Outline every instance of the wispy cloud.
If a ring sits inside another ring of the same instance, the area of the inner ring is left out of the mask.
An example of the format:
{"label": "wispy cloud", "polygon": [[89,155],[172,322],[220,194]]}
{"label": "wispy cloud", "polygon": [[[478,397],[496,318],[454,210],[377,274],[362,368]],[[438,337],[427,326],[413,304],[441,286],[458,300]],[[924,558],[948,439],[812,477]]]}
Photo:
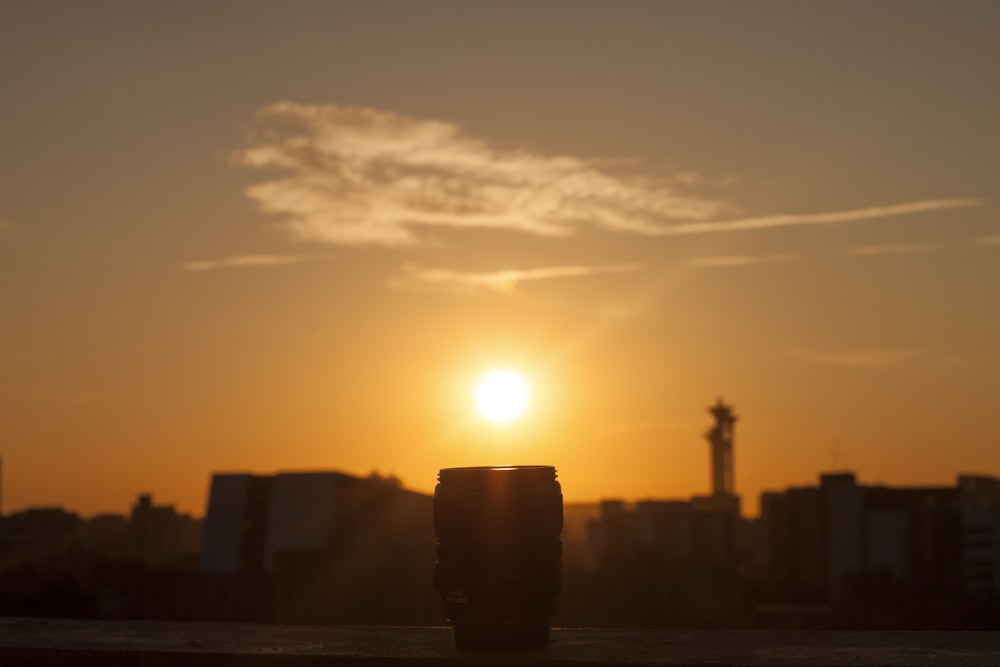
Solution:
{"label": "wispy cloud", "polygon": [[705,267],[733,267],[771,264],[792,263],[800,260],[801,256],[797,254],[774,254],[772,255],[756,255],[718,256],[695,258],[689,262],[692,266]]}
{"label": "wispy cloud", "polygon": [[1000,235],[991,235],[978,238],[973,241],[974,245],[981,246],[1000,246]]}
{"label": "wispy cloud", "polygon": [[790,356],[807,361],[824,364],[866,369],[887,369],[897,367],[923,356],[923,351],[914,349],[886,348],[868,348],[863,349],[835,352],[797,350],[788,352]]}
{"label": "wispy cloud", "polygon": [[941,247],[931,244],[882,244],[880,245],[870,245],[851,248],[843,251],[843,254],[853,256],[869,256],[892,255],[921,254],[931,252]]}
{"label": "wispy cloud", "polygon": [[299,263],[316,259],[316,255],[285,255],[255,254],[249,255],[235,256],[212,260],[203,260],[183,262],[180,266],[181,271],[197,272],[236,268],[271,266],[279,266]]}
{"label": "wispy cloud", "polygon": [[612,163],[522,150],[499,150],[448,122],[414,118],[368,108],[284,103],[271,105],[255,114],[249,146],[235,154],[236,162],[243,166],[284,170],[287,176],[253,185],[246,192],[266,212],[284,215],[284,224],[298,238],[347,244],[411,244],[424,240],[417,231],[420,227],[499,228],[547,236],[567,236],[585,223],[609,229],[652,234],[660,222],[672,220],[706,220],[732,210],[726,203],[680,192],[691,177],[685,173],[670,181],[653,182],[612,172]]}
{"label": "wispy cloud", "polygon": [[827,225],[848,222],[899,216],[931,211],[980,206],[984,203],[980,198],[967,198],[933,199],[892,205],[813,214],[786,214],[719,221],[699,222],[673,225],[656,231],[658,235],[686,235],[767,229],[792,226],[811,225]]}
{"label": "wispy cloud", "polygon": [[516,289],[520,283],[560,278],[584,277],[605,274],[627,273],[642,270],[643,265],[636,263],[594,266],[559,266],[488,272],[466,272],[435,268],[424,268],[413,265],[404,265],[401,276],[394,277],[390,282],[390,286],[398,289],[444,291],[463,294],[498,293],[509,293]]}
{"label": "wispy cloud", "polygon": [[634,176],[628,163],[520,150],[500,150],[449,122],[411,117],[368,108],[283,102],[263,108],[254,117],[247,146],[233,155],[237,165],[283,172],[246,189],[263,211],[282,216],[282,223],[295,238],[344,244],[405,245],[426,242],[428,227],[493,228],[553,237],[574,235],[582,225],[641,235],[685,235],[837,223],[980,205],[978,198],[938,199],[835,212],[732,218],[738,207],[703,193],[718,189],[722,181],[683,171],[655,180]]}

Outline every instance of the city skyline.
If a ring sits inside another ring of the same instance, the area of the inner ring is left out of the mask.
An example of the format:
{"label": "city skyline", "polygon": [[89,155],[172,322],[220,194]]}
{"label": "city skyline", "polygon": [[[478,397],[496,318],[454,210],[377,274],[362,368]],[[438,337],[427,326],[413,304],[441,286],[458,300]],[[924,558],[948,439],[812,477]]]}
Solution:
{"label": "city skyline", "polygon": [[[280,475],[337,475],[355,479],[387,483],[402,490],[432,498],[434,492],[414,488],[390,472],[372,469],[366,472],[352,471],[331,467],[330,468],[253,470],[239,468],[208,471],[204,503],[192,509],[178,507],[168,491],[162,505],[181,514],[201,520],[205,518],[210,500],[211,481],[218,476],[274,477]],[[813,478],[795,483],[780,483],[771,488],[762,488],[757,497],[745,496],[738,493],[723,498],[736,498],[737,516],[746,519],[760,518],[760,502],[764,496],[788,490],[815,486],[816,479],[826,476],[850,476],[857,479],[858,483],[873,488],[918,489],[952,488],[964,478],[992,477],[958,469],[950,479],[934,484],[916,484],[896,485],[880,482],[870,482],[858,471],[848,468],[816,469]],[[115,508],[106,508],[96,511],[80,511],[71,506],[42,502],[38,504],[8,509],[3,505],[1,517],[37,510],[60,510],[77,515],[86,520],[113,515],[128,515],[122,507],[138,504],[153,498],[153,494],[138,488]],[[704,494],[695,494],[688,497],[667,494],[635,496],[620,493],[591,498],[580,498],[566,502],[567,509],[573,507],[578,509],[589,508],[596,510],[602,503],[611,502],[632,506],[650,502],[688,502],[694,499],[709,500],[715,495],[709,491]]]}
{"label": "city skyline", "polygon": [[[92,514],[120,507],[142,490],[187,512],[202,513],[211,471],[332,469],[397,475],[409,489],[431,493],[439,467],[546,463],[557,467],[567,501],[679,497],[709,493],[706,407],[720,395],[737,409],[734,488],[753,515],[761,490],[813,483],[817,470],[854,469],[865,484],[948,485],[961,473],[1000,473],[993,409],[1000,391],[1000,231],[996,214],[999,93],[993,85],[1000,9],[995,3],[634,2],[618,8],[604,3],[318,3],[301,0],[286,7],[264,2],[172,3],[168,5],[16,3],[0,9],[0,146],[0,454],[4,462],[3,512],[52,503]],[[512,369],[528,380],[532,400],[521,420],[497,426],[475,416],[474,383],[490,369]]]}

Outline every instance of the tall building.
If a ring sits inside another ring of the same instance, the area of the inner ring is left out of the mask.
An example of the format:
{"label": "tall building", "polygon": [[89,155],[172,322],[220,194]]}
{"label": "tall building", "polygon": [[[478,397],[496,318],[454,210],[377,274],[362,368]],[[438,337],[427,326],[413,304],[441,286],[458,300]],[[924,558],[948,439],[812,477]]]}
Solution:
{"label": "tall building", "polygon": [[761,519],[766,547],[767,585],[772,599],[788,602],[838,602],[850,589],[850,580],[866,577],[929,597],[959,597],[970,594],[1000,594],[1000,480],[989,477],[960,476],[954,487],[895,487],[858,485],[854,473],[821,474],[819,486],[791,488],[778,492],[764,492],[761,497]]}
{"label": "tall building", "polygon": [[972,594],[1000,594],[1000,479],[986,476],[960,475],[957,483],[962,503],[962,581],[964,590]]}
{"label": "tall building", "polygon": [[260,590],[251,603],[265,606],[257,615],[278,622],[305,623],[440,623],[441,605],[430,583],[435,545],[431,497],[401,488],[397,480],[373,475],[365,479],[332,471],[282,473],[264,476],[241,473],[221,473],[212,476],[204,534],[200,571],[220,586],[227,583],[241,591]]}

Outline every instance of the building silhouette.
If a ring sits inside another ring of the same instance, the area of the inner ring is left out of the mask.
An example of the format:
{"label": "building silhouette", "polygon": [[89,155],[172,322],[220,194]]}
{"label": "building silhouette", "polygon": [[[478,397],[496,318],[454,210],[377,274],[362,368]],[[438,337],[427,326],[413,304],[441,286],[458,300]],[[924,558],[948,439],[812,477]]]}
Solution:
{"label": "building silhouette", "polygon": [[173,505],[154,505],[151,494],[141,494],[133,506],[126,525],[127,558],[134,559],[155,570],[174,565],[183,560],[195,557],[201,549],[201,522],[186,513],[178,513]]}
{"label": "building silhouette", "polygon": [[711,447],[712,494],[685,499],[648,499],[629,504],[621,500],[602,500],[599,516],[588,525],[587,554],[579,568],[566,568],[564,622],[631,626],[654,625],[699,625],[731,622],[744,614],[745,604],[741,570],[742,551],[738,540],[741,525],[740,500],[733,488],[733,428],[736,418],[731,409],[720,400],[709,409],[716,422],[706,435]]}
{"label": "building silhouette", "polygon": [[[252,620],[305,623],[430,623],[443,621],[440,602],[430,584],[435,545],[431,497],[402,488],[396,479],[373,475],[363,479],[335,471],[280,473],[266,476],[241,473],[220,473],[212,476],[200,568],[204,581],[228,589],[222,600],[243,596],[242,613],[252,612]],[[235,610],[224,604],[218,615],[223,617]]]}
{"label": "building silhouette", "polygon": [[928,487],[867,486],[858,484],[853,472],[822,474],[818,486],[790,488],[779,492],[765,492],[761,497],[761,518],[766,566],[764,599],[770,602],[826,604],[843,615],[848,624],[927,627],[977,627],[986,620],[983,609],[995,609],[1000,589],[1000,479],[960,474],[954,486]]}
{"label": "building silhouette", "polygon": [[4,573],[31,570],[41,575],[70,574],[79,572],[83,568],[84,546],[83,536],[84,522],[79,515],[60,507],[39,507],[27,509],[4,516],[0,525],[0,572]]}
{"label": "building silhouette", "polygon": [[399,488],[396,483],[374,477],[363,480],[337,471],[279,473],[274,475],[254,475],[243,473],[221,473],[213,474],[205,522],[205,536],[200,569],[208,573],[274,572],[281,557],[294,553],[305,554],[324,552],[334,549],[350,535],[366,527],[376,507],[390,496],[404,496],[408,498],[428,498]]}
{"label": "building silhouette", "polygon": [[[29,508],[0,518],[0,614],[39,616],[101,616],[104,610],[115,610],[108,615],[133,618],[127,599],[147,583],[191,564],[200,549],[200,522],[185,514],[178,514],[171,505],[156,506],[149,495],[141,495],[129,515],[105,514],[85,519],[73,512],[57,507]],[[123,596],[122,581],[130,581]]]}

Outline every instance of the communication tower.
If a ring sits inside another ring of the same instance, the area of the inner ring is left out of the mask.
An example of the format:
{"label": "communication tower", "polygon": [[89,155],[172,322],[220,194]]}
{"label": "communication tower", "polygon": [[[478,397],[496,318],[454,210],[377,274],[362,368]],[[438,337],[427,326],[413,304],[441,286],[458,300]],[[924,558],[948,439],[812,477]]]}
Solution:
{"label": "communication tower", "polygon": [[733,459],[733,428],[737,418],[733,411],[732,406],[726,405],[720,396],[715,405],[709,407],[709,411],[715,419],[715,425],[707,432],[705,437],[709,442],[711,450],[712,495],[717,497],[722,496],[732,496],[734,492]]}

